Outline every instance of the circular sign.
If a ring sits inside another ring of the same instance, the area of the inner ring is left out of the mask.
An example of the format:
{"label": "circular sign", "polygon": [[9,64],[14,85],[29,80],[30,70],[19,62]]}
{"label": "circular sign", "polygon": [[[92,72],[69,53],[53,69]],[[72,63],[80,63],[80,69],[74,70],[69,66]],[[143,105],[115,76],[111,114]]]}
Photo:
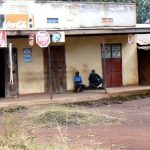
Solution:
{"label": "circular sign", "polygon": [[52,35],[52,41],[55,42],[60,42],[61,38],[61,33],[57,32],[54,32]]}
{"label": "circular sign", "polygon": [[39,31],[36,35],[36,43],[41,47],[48,47],[48,46],[50,43],[50,36],[48,32],[44,31]]}

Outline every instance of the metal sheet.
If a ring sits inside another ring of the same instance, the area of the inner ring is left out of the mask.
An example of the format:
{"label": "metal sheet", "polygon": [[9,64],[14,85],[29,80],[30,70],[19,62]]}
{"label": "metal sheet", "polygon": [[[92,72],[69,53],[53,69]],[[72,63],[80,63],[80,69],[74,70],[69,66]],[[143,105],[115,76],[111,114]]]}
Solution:
{"label": "metal sheet", "polygon": [[137,34],[137,43],[140,45],[150,45],[150,34]]}

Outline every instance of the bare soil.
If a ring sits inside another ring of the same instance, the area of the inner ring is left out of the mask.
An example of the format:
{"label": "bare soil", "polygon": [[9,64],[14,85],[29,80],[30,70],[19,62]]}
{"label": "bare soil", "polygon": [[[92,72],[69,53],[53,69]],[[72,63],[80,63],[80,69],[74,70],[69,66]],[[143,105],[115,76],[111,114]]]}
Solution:
{"label": "bare soil", "polygon": [[[90,105],[86,105],[88,109],[96,111],[96,112],[110,116],[116,117],[121,119],[121,121],[117,123],[113,123],[109,124],[105,123],[89,126],[90,125],[79,127],[71,127],[67,126],[66,128],[37,128],[32,131],[32,134],[37,137],[38,143],[42,144],[46,144],[59,145],[64,144],[71,145],[78,150],[88,147],[94,148],[97,150],[150,150],[150,96],[145,98],[139,98],[134,100],[115,103],[91,103]],[[47,106],[40,105],[42,106],[38,106],[38,109],[42,109]],[[0,122],[0,133],[3,129]],[[27,109],[25,113],[29,113]],[[1,116],[0,119],[1,122]]]}
{"label": "bare soil", "polygon": [[[80,127],[76,128],[72,127],[65,129],[62,130],[61,133],[63,137],[67,137],[67,144],[72,145],[78,149],[82,148],[80,146],[82,142],[82,146],[89,147],[97,149],[103,148],[113,150],[150,150],[150,98],[143,98],[145,99],[140,99],[129,101],[124,101],[123,103],[106,105],[93,105],[89,105],[90,109],[93,109],[98,112],[101,113],[113,116],[120,118],[124,118],[123,119],[120,123],[114,124],[101,124],[93,126]],[[36,130],[35,134],[38,138],[40,143],[46,143],[50,141],[54,144],[55,143],[59,143],[61,139],[60,133],[57,128],[55,129],[42,129]]]}

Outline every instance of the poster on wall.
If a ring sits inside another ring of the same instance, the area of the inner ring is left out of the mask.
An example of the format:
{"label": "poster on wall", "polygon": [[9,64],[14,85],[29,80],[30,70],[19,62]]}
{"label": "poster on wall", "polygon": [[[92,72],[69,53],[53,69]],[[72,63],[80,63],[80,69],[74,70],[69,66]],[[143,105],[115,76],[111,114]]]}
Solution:
{"label": "poster on wall", "polygon": [[29,29],[27,30],[34,28],[34,16],[31,14],[5,14],[6,29],[9,30],[24,30]]}
{"label": "poster on wall", "polygon": [[7,40],[6,31],[0,31],[0,47],[7,47]]}
{"label": "poster on wall", "polygon": [[4,14],[0,14],[0,30],[4,30],[5,28],[5,19]]}
{"label": "poster on wall", "polygon": [[23,50],[23,54],[24,62],[32,62],[32,53],[31,48],[24,48]]}

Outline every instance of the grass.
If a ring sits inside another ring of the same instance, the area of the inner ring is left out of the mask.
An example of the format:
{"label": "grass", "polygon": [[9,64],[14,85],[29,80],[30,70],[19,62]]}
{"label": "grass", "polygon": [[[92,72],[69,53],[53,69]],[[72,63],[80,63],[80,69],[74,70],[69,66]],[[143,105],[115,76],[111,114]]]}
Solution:
{"label": "grass", "polygon": [[[0,136],[0,150],[63,150],[76,150],[70,144],[69,146],[68,140],[65,132],[65,136],[64,133],[64,128],[66,128],[66,132],[68,127],[80,127],[85,126],[83,127],[104,123],[115,123],[120,121],[120,119],[102,114],[98,112],[93,111],[91,108],[87,107],[80,106],[74,105],[51,105],[53,106],[43,107],[34,107],[28,108],[20,106],[16,107],[8,108],[1,108],[0,111],[0,117],[1,121],[2,121],[0,125],[3,125],[4,129],[3,133]],[[37,139],[31,131],[34,129],[39,128],[46,128],[48,127],[55,128],[58,130],[60,139],[59,140],[60,144],[58,145],[39,145]],[[84,145],[83,147],[81,142],[81,150],[105,150],[102,148],[90,148]]]}
{"label": "grass", "polygon": [[44,111],[45,112],[39,112],[36,116],[34,120],[36,124],[40,125],[43,127],[54,127],[58,125],[62,126],[62,127],[67,125],[68,126],[72,126],[76,127],[88,125],[94,125],[100,123],[115,123],[119,121],[119,119],[118,118],[105,115],[96,113],[97,112],[89,111],[91,110],[84,107],[76,106],[57,105],[56,105],[54,106],[49,107],[49,109]]}

